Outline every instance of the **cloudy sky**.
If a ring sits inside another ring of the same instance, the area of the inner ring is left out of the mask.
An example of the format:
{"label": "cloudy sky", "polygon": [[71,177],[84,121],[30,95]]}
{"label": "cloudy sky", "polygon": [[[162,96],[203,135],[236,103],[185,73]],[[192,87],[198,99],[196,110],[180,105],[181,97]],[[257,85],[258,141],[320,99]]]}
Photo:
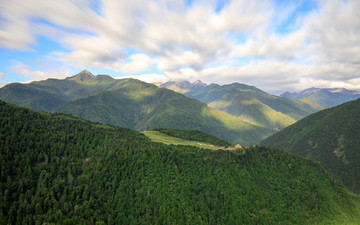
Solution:
{"label": "cloudy sky", "polygon": [[51,78],[65,78],[86,69],[95,74],[107,74],[116,78],[133,77],[147,81],[161,81],[183,79],[194,81],[199,79],[207,83],[225,84],[235,82],[253,85],[271,93],[279,94],[285,91],[296,91],[311,87],[345,87],[351,89],[360,89],[360,0],[354,0],[115,0],[0,0],[0,87],[9,82],[26,82]]}

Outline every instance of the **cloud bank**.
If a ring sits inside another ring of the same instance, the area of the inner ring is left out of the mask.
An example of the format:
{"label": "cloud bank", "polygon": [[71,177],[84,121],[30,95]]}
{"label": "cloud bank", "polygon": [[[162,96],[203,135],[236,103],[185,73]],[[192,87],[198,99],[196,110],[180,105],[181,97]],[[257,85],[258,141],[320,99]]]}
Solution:
{"label": "cloud bank", "polygon": [[[120,76],[133,74],[144,79],[154,77],[158,80],[171,79],[186,79],[222,83],[238,82],[250,84],[274,93],[280,93],[287,90],[299,90],[310,86],[331,87],[338,85],[350,88],[360,88],[360,21],[357,16],[360,9],[360,1],[354,0],[285,1],[240,0],[220,1],[210,0],[186,1],[168,0],[164,1],[148,0],[117,1],[111,0],[65,0],[61,1],[37,0],[28,1],[14,0],[0,2],[0,47],[18,52],[25,51],[35,51],[43,46],[39,36],[53,41],[62,47],[48,53],[38,60],[53,60],[64,65],[60,68],[91,68],[112,70]],[[21,58],[13,58],[20,63],[15,66],[9,66],[13,72],[37,79],[49,77],[48,70],[33,71],[30,65],[21,64]]]}

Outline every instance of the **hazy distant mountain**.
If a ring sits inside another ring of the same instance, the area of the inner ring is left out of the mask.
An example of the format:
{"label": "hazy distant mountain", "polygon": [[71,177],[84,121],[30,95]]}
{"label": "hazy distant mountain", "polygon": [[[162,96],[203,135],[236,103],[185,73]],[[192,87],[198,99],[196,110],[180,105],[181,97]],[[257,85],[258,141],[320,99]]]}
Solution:
{"label": "hazy distant mountain", "polygon": [[161,128],[167,128],[200,130],[214,135],[232,143],[248,144],[256,144],[263,138],[272,134],[274,132],[269,129],[253,125],[241,119],[220,111],[210,108],[206,104],[195,99],[189,98],[182,94],[134,79],[124,79],[117,82],[116,90],[100,92],[88,97],[69,102],[58,107],[54,111],[65,113],[69,113],[84,119],[122,126],[138,130]]}
{"label": "hazy distant mountain", "polygon": [[191,91],[200,90],[208,86],[204,83],[199,80],[195,81],[196,82],[190,83],[191,82],[184,80],[180,80],[182,81],[169,81],[161,85],[161,87],[164,87],[168,89],[173,90],[180,93],[185,93]]}
{"label": "hazy distant mountain", "polygon": [[360,103],[360,99],[315,113],[282,130],[261,142],[261,144],[273,146],[294,153],[320,161],[333,173],[341,178],[344,184],[351,190],[360,194]]}
{"label": "hazy distant mountain", "polygon": [[299,93],[295,92],[293,93],[285,92],[280,96],[292,99],[300,99],[307,98],[325,107],[333,107],[349,101],[355,100],[359,98],[360,98],[360,90],[348,90],[344,88],[314,88],[314,87],[302,91]]}
{"label": "hazy distant mountain", "polygon": [[220,85],[216,84],[195,86],[196,83],[182,82],[168,82],[168,85],[163,85],[175,90],[180,89],[186,96],[197,99],[206,103],[211,107],[241,118],[253,124],[275,130],[281,129],[314,112],[321,110],[324,108],[315,103],[308,100],[299,100],[289,99],[268,94],[261,90],[255,87],[237,83],[226,85]]}

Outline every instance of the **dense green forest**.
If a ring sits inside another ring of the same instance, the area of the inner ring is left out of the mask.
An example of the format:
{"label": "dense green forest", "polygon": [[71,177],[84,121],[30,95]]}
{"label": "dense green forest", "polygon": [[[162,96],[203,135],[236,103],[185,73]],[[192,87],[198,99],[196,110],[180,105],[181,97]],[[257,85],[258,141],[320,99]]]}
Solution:
{"label": "dense green forest", "polygon": [[215,151],[183,146],[170,146],[152,142],[142,134],[128,129],[104,125],[78,119],[67,115],[42,113],[0,101],[0,181],[0,224],[63,224],[93,224],[101,222],[108,224],[299,224],[360,223],[360,208],[359,197],[350,193],[319,163],[271,148],[261,147],[254,147],[243,152]]}
{"label": "dense green forest", "polygon": [[203,142],[219,146],[230,146],[231,144],[212,135],[201,131],[195,130],[182,130],[174,129],[162,128],[158,128],[153,130],[166,134],[170,136],[177,137],[182,139]]}
{"label": "dense green forest", "polygon": [[345,186],[355,193],[360,193],[360,103],[360,99],[358,99],[311,115],[286,128],[261,142],[262,144],[272,146],[322,162],[330,171],[341,179]]}

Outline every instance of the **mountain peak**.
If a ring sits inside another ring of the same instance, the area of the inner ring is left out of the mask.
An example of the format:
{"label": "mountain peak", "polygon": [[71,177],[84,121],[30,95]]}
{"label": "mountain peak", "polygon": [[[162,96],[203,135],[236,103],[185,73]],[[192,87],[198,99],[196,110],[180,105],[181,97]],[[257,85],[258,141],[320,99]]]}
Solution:
{"label": "mountain peak", "polygon": [[81,81],[91,80],[95,78],[95,77],[92,73],[87,70],[83,70],[83,71],[71,77],[70,78],[74,80]]}
{"label": "mountain peak", "polygon": [[203,81],[197,80],[194,82],[192,83],[195,84],[206,84],[202,82]]}
{"label": "mountain peak", "polygon": [[203,81],[197,80],[191,84],[193,85],[191,86],[200,87],[206,87],[207,85],[208,84],[201,82]]}
{"label": "mountain peak", "polygon": [[299,92],[288,92],[288,91],[280,95],[280,97],[283,97],[291,99],[300,99],[308,97],[321,90],[320,88],[311,87],[311,88],[306,89],[298,93]]}

